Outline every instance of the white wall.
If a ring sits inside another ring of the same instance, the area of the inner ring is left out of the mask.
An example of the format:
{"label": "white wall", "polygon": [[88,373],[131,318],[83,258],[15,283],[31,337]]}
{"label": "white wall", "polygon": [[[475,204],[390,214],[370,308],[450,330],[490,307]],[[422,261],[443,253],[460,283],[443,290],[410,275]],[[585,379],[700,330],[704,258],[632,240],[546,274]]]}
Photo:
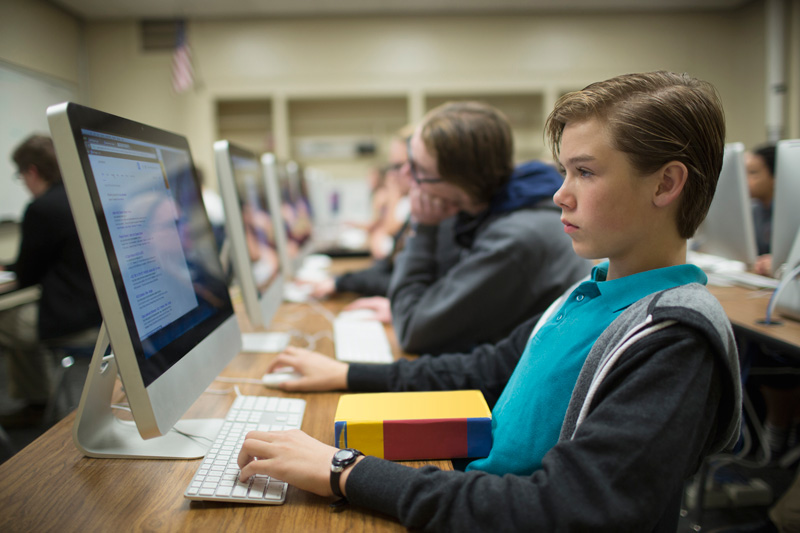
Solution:
{"label": "white wall", "polygon": [[74,84],[80,83],[81,39],[81,25],[76,18],[41,0],[1,0],[0,5],[0,59],[13,64]]}
{"label": "white wall", "polygon": [[[49,133],[45,112],[47,106],[66,100],[75,100],[79,97],[81,54],[81,30],[79,22],[73,17],[39,0],[1,0],[0,5],[0,118],[0,220],[18,220],[30,199],[30,193],[20,181],[11,180],[16,168],[9,156],[19,143],[33,133]],[[4,259],[9,258],[8,251],[13,245],[16,254],[16,243],[7,245],[1,253]],[[10,232],[4,231],[0,236],[0,248],[7,243],[3,236]]]}

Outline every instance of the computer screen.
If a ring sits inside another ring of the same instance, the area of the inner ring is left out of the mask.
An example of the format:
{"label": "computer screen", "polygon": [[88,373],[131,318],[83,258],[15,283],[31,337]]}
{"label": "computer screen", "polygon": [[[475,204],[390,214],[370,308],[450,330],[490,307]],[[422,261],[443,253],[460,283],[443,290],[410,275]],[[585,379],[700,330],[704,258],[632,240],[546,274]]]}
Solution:
{"label": "computer screen", "polygon": [[313,215],[309,195],[302,168],[295,162],[289,161],[283,165],[277,164],[278,183],[281,193],[281,212],[286,230],[289,255],[293,273],[298,271],[304,258],[311,252],[313,245],[312,237],[313,231]]}
{"label": "computer screen", "polygon": [[757,257],[757,252],[751,202],[747,185],[747,177],[744,161],[744,145],[740,143],[732,143],[725,146],[722,166],[715,194],[707,215],[692,241],[692,249],[695,251],[753,265]]}
{"label": "computer screen", "polygon": [[800,270],[800,231],[798,231],[795,237],[782,277],[781,283],[777,290],[775,308],[779,314],[785,317],[800,321]]}
{"label": "computer screen", "polygon": [[282,300],[283,276],[278,247],[278,237],[274,223],[273,204],[269,197],[274,194],[269,190],[260,159],[253,153],[226,140],[214,143],[214,149],[220,190],[226,214],[226,238],[229,242],[234,268],[250,323],[254,326],[267,328]]}
{"label": "computer screen", "polygon": [[[72,103],[64,103],[48,108],[48,118],[67,193],[104,322],[80,405],[74,433],[76,445],[89,456],[198,457],[205,452],[200,442],[170,431],[230,360],[240,351],[241,335],[216,247],[216,242],[202,200],[187,140],[182,136]],[[117,369],[139,434],[113,416],[109,404]],[[218,422],[189,424],[205,435],[217,433]],[[114,355],[104,358],[106,338]]]}
{"label": "computer screen", "polygon": [[787,260],[796,235],[800,226],[800,209],[798,209],[798,199],[800,199],[800,139],[778,141],[776,145],[775,184],[772,218],[771,252],[773,273],[779,273],[782,266]]}

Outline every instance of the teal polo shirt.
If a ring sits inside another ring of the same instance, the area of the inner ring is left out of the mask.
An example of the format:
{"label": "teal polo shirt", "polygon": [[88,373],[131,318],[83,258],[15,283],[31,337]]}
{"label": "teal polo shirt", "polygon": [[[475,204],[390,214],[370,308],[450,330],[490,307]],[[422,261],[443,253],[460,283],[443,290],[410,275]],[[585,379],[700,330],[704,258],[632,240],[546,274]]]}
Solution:
{"label": "teal polo shirt", "polygon": [[616,317],[632,304],[644,297],[655,292],[695,282],[706,284],[707,276],[694,265],[682,265],[647,271],[607,282],[608,262],[593,267],[590,280],[583,282],[571,292],[559,308],[529,340],[524,353],[492,412],[492,427],[493,445],[488,457],[475,460],[467,466],[467,470],[479,470],[501,475],[507,474],[528,475],[540,468],[544,455],[556,444],[571,395],[581,369],[595,341]]}

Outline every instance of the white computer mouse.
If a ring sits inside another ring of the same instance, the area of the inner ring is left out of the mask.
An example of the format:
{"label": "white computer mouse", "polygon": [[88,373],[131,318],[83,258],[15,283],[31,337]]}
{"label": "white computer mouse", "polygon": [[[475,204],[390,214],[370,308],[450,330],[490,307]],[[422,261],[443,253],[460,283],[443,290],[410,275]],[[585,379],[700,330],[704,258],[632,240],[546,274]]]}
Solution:
{"label": "white computer mouse", "polygon": [[264,374],[262,377],[262,381],[266,387],[273,388],[277,388],[280,383],[287,381],[299,379],[302,375],[296,372],[290,367],[285,367],[274,370],[276,371]]}

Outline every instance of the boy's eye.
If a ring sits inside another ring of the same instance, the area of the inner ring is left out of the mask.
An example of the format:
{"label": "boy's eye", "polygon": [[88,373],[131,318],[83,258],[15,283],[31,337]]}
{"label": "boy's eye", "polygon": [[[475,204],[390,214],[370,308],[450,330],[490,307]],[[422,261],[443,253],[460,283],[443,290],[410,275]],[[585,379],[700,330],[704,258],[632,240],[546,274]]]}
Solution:
{"label": "boy's eye", "polygon": [[576,169],[578,173],[581,177],[588,177],[593,175],[592,171],[589,170],[584,168],[579,168],[577,169]]}

